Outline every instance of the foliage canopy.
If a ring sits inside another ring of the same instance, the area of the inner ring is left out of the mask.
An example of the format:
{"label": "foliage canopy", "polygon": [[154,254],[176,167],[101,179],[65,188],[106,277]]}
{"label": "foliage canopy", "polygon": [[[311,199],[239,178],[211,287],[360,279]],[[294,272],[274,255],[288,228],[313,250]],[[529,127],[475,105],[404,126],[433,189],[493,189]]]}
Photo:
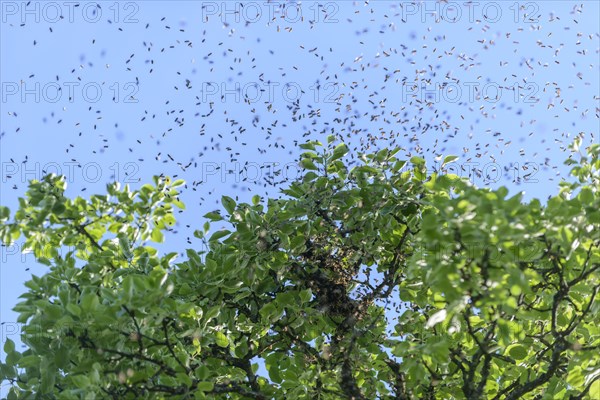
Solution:
{"label": "foliage canopy", "polygon": [[186,261],[176,262],[177,253],[160,254],[151,244],[165,241],[163,232],[175,224],[175,209],[184,207],[177,190],[185,183],[160,177],[136,190],[108,184],[107,194],[71,199],[64,197],[65,183],[61,177],[47,176],[41,181],[33,181],[12,220],[6,207],[0,208],[0,238],[5,245],[23,237],[24,244],[49,271],[41,277],[33,276],[17,307],[26,351],[18,352],[10,339],[5,342],[1,376],[12,383],[8,399],[180,398],[283,399],[470,398],[517,399],[600,398],[600,304],[598,300],[600,259],[600,145],[592,145],[584,155],[575,141],[571,182],[561,182],[560,191],[543,205],[537,199],[525,203],[519,194],[507,199],[508,189],[477,188],[459,176],[428,172],[423,159],[413,157],[409,163],[395,158],[396,151],[384,150],[361,157],[362,165],[348,168],[347,147],[330,139],[327,146],[314,141],[303,145],[304,176],[284,190],[285,198],[263,200],[256,195],[248,205],[223,196],[224,214],[214,211],[204,216],[212,222],[230,226],[209,236],[210,222],[194,234],[205,242],[206,251],[186,250]]}

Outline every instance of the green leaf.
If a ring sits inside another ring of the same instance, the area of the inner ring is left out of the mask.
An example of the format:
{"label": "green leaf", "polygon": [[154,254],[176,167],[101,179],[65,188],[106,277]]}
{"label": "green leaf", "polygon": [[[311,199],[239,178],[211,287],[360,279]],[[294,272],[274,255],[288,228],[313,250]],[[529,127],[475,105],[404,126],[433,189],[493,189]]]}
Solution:
{"label": "green leaf", "polygon": [[52,212],[57,215],[61,215],[66,209],[65,205],[61,202],[56,202],[52,209]]}
{"label": "green leaf", "polygon": [[228,230],[220,230],[218,231],[217,231],[211,236],[209,240],[210,242],[219,240],[220,239],[232,233]]}
{"label": "green leaf", "polygon": [[56,366],[62,369],[65,369],[68,365],[70,361],[69,358],[69,349],[65,346],[63,345],[58,348],[55,352],[55,356],[54,361]]}
{"label": "green leaf", "polygon": [[215,341],[218,346],[221,347],[225,348],[228,347],[229,343],[229,341],[226,335],[221,332],[216,332],[215,337]]}
{"label": "green leaf", "polygon": [[330,159],[330,161],[333,161],[341,158],[348,152],[348,148],[345,143],[340,143],[340,144],[336,146]]}
{"label": "green leaf", "polygon": [[175,225],[176,221],[175,217],[171,214],[166,214],[162,220],[164,223],[166,225],[170,227],[174,225]]}
{"label": "green leaf", "polygon": [[319,147],[323,145],[318,141],[309,141],[309,142],[301,144],[300,143],[298,147],[299,147],[303,149],[312,150],[316,150],[316,147],[319,146]]}
{"label": "green leaf", "polygon": [[425,160],[422,158],[417,156],[413,156],[410,160],[411,163],[416,166],[421,166],[425,164]]}
{"label": "green leaf", "polygon": [[164,240],[164,236],[160,228],[154,228],[152,231],[151,236],[151,240],[157,243],[162,243]]}
{"label": "green leaf", "polygon": [[172,200],[173,205],[174,205],[180,209],[185,209],[185,204],[180,200],[176,198]]}
{"label": "green leaf", "polygon": [[5,221],[9,219],[10,213],[9,208],[5,206],[0,206],[0,222]]}
{"label": "green leaf", "polygon": [[77,388],[84,389],[88,388],[90,385],[90,379],[85,375],[71,375],[70,379]]}
{"label": "green leaf", "polygon": [[24,368],[31,367],[39,365],[39,356],[37,355],[30,355],[22,357],[19,361],[19,366]]}
{"label": "green leaf", "polygon": [[197,387],[198,390],[204,392],[209,392],[213,390],[214,390],[214,383],[209,381],[200,381],[202,382],[198,382]]}
{"label": "green leaf", "polygon": [[222,203],[228,213],[231,214],[235,210],[236,204],[235,200],[227,196],[222,196]]}
{"label": "green leaf", "polygon": [[527,349],[524,346],[517,344],[508,347],[507,349],[510,356],[519,361],[524,359],[526,358],[528,353]]}
{"label": "green leaf", "polygon": [[70,303],[66,305],[66,307],[67,311],[74,315],[79,317],[81,315],[81,311],[80,307],[75,304],[71,303]]}
{"label": "green leaf", "polygon": [[206,214],[205,213],[204,217],[209,219],[212,221],[218,221],[223,220],[223,217],[217,212],[210,212]]}
{"label": "green leaf", "polygon": [[315,144],[313,142],[309,142],[307,143],[299,144],[298,147],[300,147],[302,149],[311,150],[315,150]]}
{"label": "green leaf", "polygon": [[132,255],[129,242],[126,236],[123,235],[119,235],[118,239],[120,248],[124,256],[128,259],[132,257]]}
{"label": "green leaf", "polygon": [[300,161],[302,167],[308,170],[318,170],[318,168],[311,159],[305,158]]}
{"label": "green leaf", "polygon": [[580,190],[580,192],[578,196],[582,203],[585,204],[592,204],[593,200],[593,193],[590,187],[585,187]]}
{"label": "green leaf", "polygon": [[4,352],[7,354],[9,354],[15,351],[15,347],[14,342],[10,339],[7,338],[4,344]]}
{"label": "green leaf", "polygon": [[99,303],[97,295],[93,293],[87,293],[82,296],[81,301],[81,309],[86,312],[90,312],[91,313],[95,311],[99,305]]}
{"label": "green leaf", "polygon": [[185,181],[183,179],[179,179],[175,181],[171,184],[171,187],[175,188],[181,186],[185,184]]}
{"label": "green leaf", "polygon": [[580,366],[575,366],[570,370],[566,379],[567,384],[572,387],[578,388],[584,385],[585,379],[585,378],[582,372],[583,372]]}
{"label": "green leaf", "polygon": [[134,293],[134,288],[133,275],[128,275],[130,276],[126,276],[123,280],[122,287],[124,294],[123,298],[125,302],[130,302],[133,297]]}
{"label": "green leaf", "polygon": [[193,264],[196,267],[200,267],[198,266],[202,265],[202,261],[200,257],[197,252],[192,249],[188,249],[187,248],[186,253],[189,259]]}
{"label": "green leaf", "polygon": [[56,374],[55,370],[51,364],[46,362],[47,363],[42,363],[40,370],[41,376],[41,381],[40,385],[39,390],[41,394],[49,394],[53,391],[55,382]]}
{"label": "green leaf", "polygon": [[302,302],[305,303],[311,300],[312,296],[312,291],[309,289],[304,290],[300,291],[299,295]]}
{"label": "green leaf", "polygon": [[450,163],[451,163],[459,158],[458,156],[450,155],[444,158],[442,165],[442,167]]}

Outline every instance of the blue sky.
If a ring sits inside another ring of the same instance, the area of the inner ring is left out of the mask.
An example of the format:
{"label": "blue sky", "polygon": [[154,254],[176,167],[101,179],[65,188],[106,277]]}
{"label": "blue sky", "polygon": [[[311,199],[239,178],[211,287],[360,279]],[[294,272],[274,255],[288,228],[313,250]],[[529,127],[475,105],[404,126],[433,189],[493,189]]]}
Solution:
{"label": "blue sky", "polygon": [[[187,206],[175,231],[165,236],[169,249],[180,251],[187,247],[186,238],[203,224],[202,214],[220,207],[220,195],[238,196],[241,202],[256,194],[276,196],[282,179],[299,176],[295,160],[301,151],[293,144],[337,132],[356,151],[395,146],[406,148],[406,156],[422,153],[430,163],[448,154],[460,155],[453,170],[467,177],[471,169],[482,172],[471,177],[476,186],[507,186],[512,193],[525,190],[525,198],[547,198],[566,173],[564,147],[582,132],[585,143],[598,142],[599,58],[599,2],[544,1],[534,2],[395,2],[389,1],[289,2],[152,1],[85,2],[76,7],[68,2],[1,2],[0,46],[2,94],[0,119],[1,203],[15,212],[18,197],[24,195],[28,179],[39,178],[47,171],[66,174],[69,196],[102,193],[106,183],[115,180],[137,187],[161,173],[185,179],[189,188],[181,195]],[[32,256],[22,256],[18,247],[1,248],[0,311],[3,338],[15,338],[15,314],[11,310],[31,273],[44,274],[44,267],[36,266]]]}

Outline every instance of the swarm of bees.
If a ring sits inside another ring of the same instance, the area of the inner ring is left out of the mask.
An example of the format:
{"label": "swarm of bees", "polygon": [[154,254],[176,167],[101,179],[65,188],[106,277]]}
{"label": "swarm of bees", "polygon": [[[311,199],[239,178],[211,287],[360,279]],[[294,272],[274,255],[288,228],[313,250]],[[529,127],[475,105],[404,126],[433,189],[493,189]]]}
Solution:
{"label": "swarm of bees", "polygon": [[[215,206],[226,191],[244,200],[259,190],[267,197],[280,196],[279,189],[299,177],[300,144],[332,135],[349,146],[348,166],[359,164],[359,154],[399,146],[405,151],[397,157],[422,156],[434,165],[449,154],[460,155],[455,171],[482,184],[530,184],[529,191],[543,190],[534,183],[561,176],[563,158],[553,159],[576,135],[594,143],[600,112],[598,104],[598,58],[597,3],[525,3],[515,10],[505,7],[495,16],[465,2],[460,22],[447,1],[436,2],[435,11],[424,11],[424,3],[354,1],[290,5],[281,1],[258,9],[261,19],[242,4],[217,2],[190,2],[161,16],[151,3],[120,3],[110,9],[99,4],[82,17],[79,9],[63,10],[58,22],[19,13],[5,15],[3,45],[8,60],[13,52],[27,50],[38,64],[15,61],[13,69],[3,70],[7,80],[0,141],[3,146],[3,185],[10,184],[14,191],[6,205],[15,204],[29,178],[51,172],[71,173],[71,186],[84,196],[92,185],[101,193],[105,182],[117,180],[135,186],[150,181],[151,175],[167,175],[187,182],[182,191],[190,222]],[[177,225],[169,229],[173,234],[186,235],[190,245],[194,224]],[[183,18],[202,15],[192,25]],[[73,39],[76,45],[62,46],[65,38]],[[264,240],[257,243],[258,251],[268,247]],[[18,7],[35,7],[30,1]],[[8,36],[14,47],[5,47]]]}

